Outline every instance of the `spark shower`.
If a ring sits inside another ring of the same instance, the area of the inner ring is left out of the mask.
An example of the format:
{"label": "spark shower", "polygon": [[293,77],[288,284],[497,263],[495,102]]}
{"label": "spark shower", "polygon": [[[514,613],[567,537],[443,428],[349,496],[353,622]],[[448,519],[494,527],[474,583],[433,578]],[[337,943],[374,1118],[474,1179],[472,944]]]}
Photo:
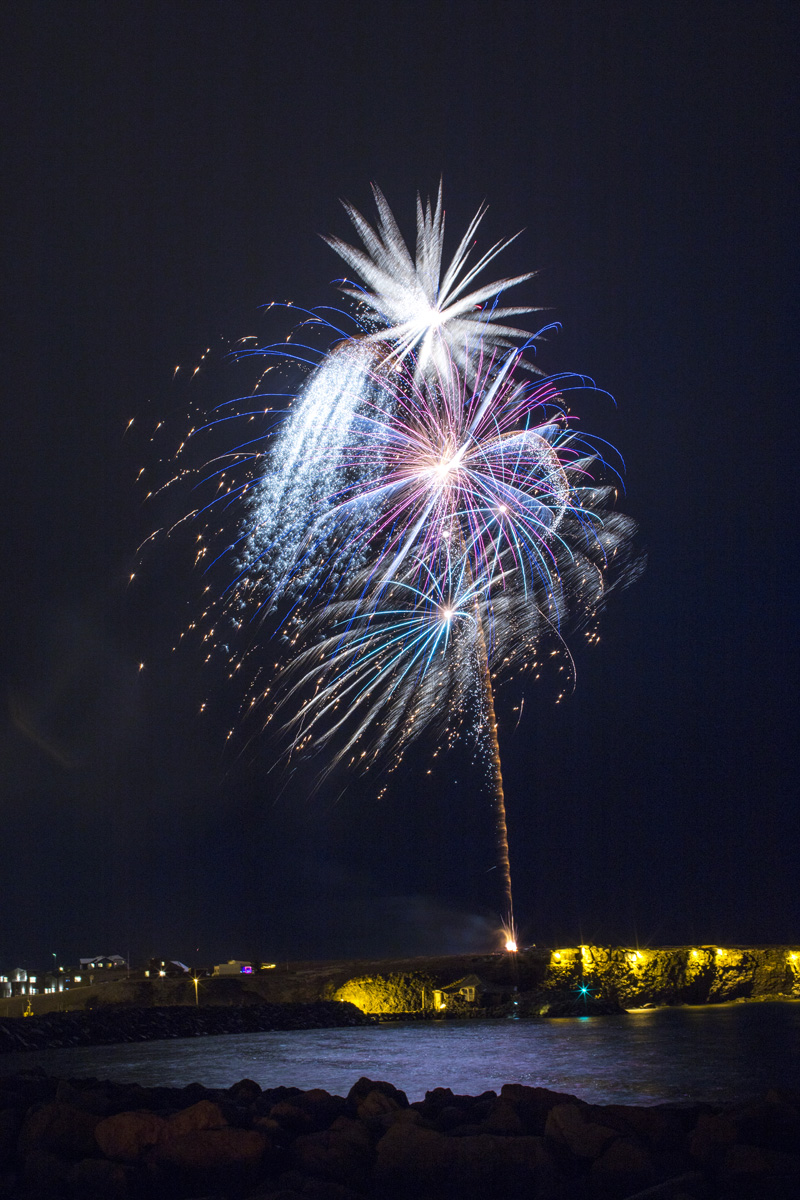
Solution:
{"label": "spark shower", "polygon": [[[592,438],[578,431],[564,396],[595,385],[579,375],[541,376],[534,363],[535,343],[550,326],[531,332],[515,323],[536,310],[500,303],[503,292],[531,278],[529,273],[478,285],[478,276],[513,239],[501,240],[472,262],[476,234],[486,208],[478,209],[447,267],[443,267],[444,215],[441,187],[435,204],[417,198],[415,255],[411,254],[382,192],[373,188],[378,220],[373,224],[345,203],[363,249],[333,237],[325,239],[358,279],[340,281],[352,309],[307,311],[295,335],[279,346],[241,347],[237,357],[267,356],[267,368],[253,395],[216,411],[212,422],[247,422],[247,435],[211,467],[215,496],[203,510],[221,518],[222,558],[237,565],[221,602],[236,626],[259,630],[235,665],[267,646],[270,663],[257,668],[245,705],[279,727],[290,759],[315,753],[323,760],[323,774],[342,762],[351,770],[394,763],[425,730],[444,744],[469,731],[483,759],[494,806],[498,864],[502,870],[508,948],[515,948],[515,928],[495,691],[504,678],[535,673],[548,646],[564,647],[564,628],[589,625],[614,585],[630,580],[637,568],[629,553],[633,522],[613,510],[619,479]],[[304,369],[303,384],[286,395],[264,390],[273,364]],[[322,351],[304,343],[303,333],[321,331],[327,343]]]}

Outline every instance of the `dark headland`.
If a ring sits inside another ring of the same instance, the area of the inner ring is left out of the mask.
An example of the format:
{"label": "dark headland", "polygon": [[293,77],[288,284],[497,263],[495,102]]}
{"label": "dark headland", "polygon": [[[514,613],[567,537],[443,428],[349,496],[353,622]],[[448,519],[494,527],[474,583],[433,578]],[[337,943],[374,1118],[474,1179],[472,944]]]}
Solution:
{"label": "dark headland", "polygon": [[645,1006],[800,998],[800,949],[788,946],[746,947],[690,946],[637,949],[586,945],[559,949],[534,948],[520,952],[381,960],[347,960],[266,964],[251,974],[197,979],[125,977],[57,994],[15,997],[0,1003],[0,1052],[268,1030],[333,1027],[390,1020],[435,1020],[509,1016],[533,1018],[605,1015]]}

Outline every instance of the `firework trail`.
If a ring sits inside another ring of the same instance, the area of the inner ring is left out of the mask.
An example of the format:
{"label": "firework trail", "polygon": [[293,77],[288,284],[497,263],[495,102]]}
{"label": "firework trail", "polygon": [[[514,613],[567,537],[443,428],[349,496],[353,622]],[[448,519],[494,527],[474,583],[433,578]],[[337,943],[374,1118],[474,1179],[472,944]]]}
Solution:
{"label": "firework trail", "polygon": [[468,255],[485,208],[480,208],[443,273],[444,216],[440,189],[436,205],[417,203],[417,252],[413,259],[381,191],[374,189],[378,218],[374,228],[350,205],[345,205],[365,249],[326,239],[366,286],[343,282],[342,289],[357,301],[358,335],[343,340],[322,358],[297,396],[264,464],[263,446],[253,451],[244,493],[246,517],[234,548],[239,570],[227,598],[273,612],[288,650],[283,671],[249,702],[267,701],[291,735],[293,754],[328,749],[328,770],[338,761],[364,767],[387,754],[395,759],[427,728],[449,742],[470,722],[482,733],[494,800],[497,842],[511,941],[513,910],[505,805],[494,699],[495,680],[534,668],[547,638],[561,638],[565,623],[586,624],[596,615],[612,587],[636,573],[628,551],[634,524],[612,509],[617,490],[601,481],[608,469],[592,440],[578,432],[566,412],[565,391],[594,386],[582,377],[568,375],[531,380],[523,354],[537,335],[504,323],[508,317],[535,310],[497,306],[500,292],[531,277],[529,273],[468,290],[508,241],[499,242],[469,267]]}
{"label": "firework trail", "polygon": [[367,389],[372,355],[359,343],[350,343],[328,358],[313,372],[292,413],[275,440],[268,467],[247,495],[246,539],[238,551],[243,580],[254,581],[254,565],[258,564],[258,586],[269,605],[287,591],[298,592],[325,559],[322,551],[331,534],[329,497],[345,485],[343,448],[349,444],[356,412]]}

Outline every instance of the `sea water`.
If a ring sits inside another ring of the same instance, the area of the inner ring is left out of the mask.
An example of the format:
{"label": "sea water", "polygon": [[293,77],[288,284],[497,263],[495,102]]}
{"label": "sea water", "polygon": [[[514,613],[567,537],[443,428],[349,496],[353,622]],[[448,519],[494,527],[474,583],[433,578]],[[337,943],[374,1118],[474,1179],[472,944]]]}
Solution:
{"label": "sea water", "polygon": [[58,1077],[95,1077],[146,1085],[183,1086],[195,1081],[209,1087],[226,1087],[247,1076],[265,1088],[278,1086],[319,1087],[344,1095],[360,1076],[389,1081],[405,1091],[410,1100],[422,1099],[427,1090],[441,1085],[461,1094],[476,1095],[507,1083],[520,1083],[570,1093],[593,1103],[654,1104],[661,1102],[738,1100],[757,1096],[774,1087],[800,1090],[800,1001],[639,1010],[620,1016],[542,1020],[479,1020],[379,1025],[372,1027],[256,1033],[0,1055],[0,1075],[39,1066]]}

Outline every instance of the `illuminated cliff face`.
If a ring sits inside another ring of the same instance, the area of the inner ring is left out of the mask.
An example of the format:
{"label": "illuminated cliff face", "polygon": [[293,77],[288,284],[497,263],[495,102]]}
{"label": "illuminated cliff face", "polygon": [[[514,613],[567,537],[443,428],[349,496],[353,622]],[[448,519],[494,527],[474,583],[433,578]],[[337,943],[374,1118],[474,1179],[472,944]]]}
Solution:
{"label": "illuminated cliff face", "polygon": [[553,950],[542,983],[544,990],[573,990],[586,983],[596,992],[628,1006],[646,1003],[705,1003],[769,995],[800,996],[800,951],[782,947],[734,948],[713,946],[648,949],[584,945],[579,947]]}
{"label": "illuminated cliff face", "polygon": [[420,1012],[433,1006],[433,981],[426,976],[408,973],[387,975],[365,976],[351,979],[334,993],[334,999],[352,1003],[362,1011],[374,1015],[398,1015]]}

